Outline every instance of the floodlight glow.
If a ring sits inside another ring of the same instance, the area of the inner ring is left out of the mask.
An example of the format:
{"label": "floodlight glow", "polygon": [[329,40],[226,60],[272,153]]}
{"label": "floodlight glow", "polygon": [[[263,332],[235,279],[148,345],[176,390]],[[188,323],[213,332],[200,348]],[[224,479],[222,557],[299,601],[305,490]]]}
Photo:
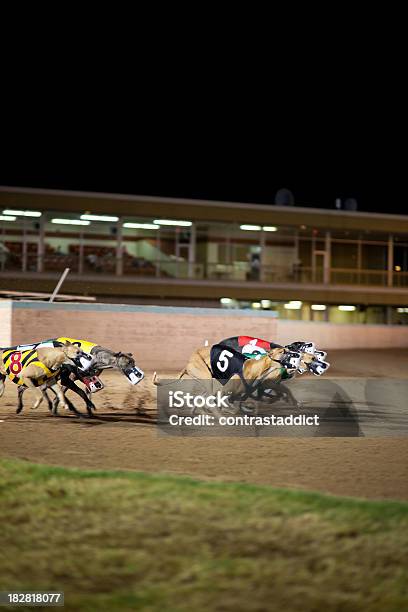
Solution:
{"label": "floodlight glow", "polygon": [[233,301],[232,300],[231,298],[227,298],[225,297],[220,299],[221,304],[229,304]]}
{"label": "floodlight glow", "polygon": [[267,299],[265,299],[261,300],[262,309],[263,308],[269,308],[271,305],[271,301]]}
{"label": "floodlight glow", "polygon": [[190,227],[193,223],[190,221],[171,220],[167,219],[155,219],[153,222],[154,224],[168,226],[177,226]]}
{"label": "floodlight glow", "polygon": [[325,311],[326,309],[326,305],[320,304],[312,304],[311,307],[312,310],[317,311]]}
{"label": "floodlight glow", "polygon": [[16,216],[12,216],[0,215],[0,220],[3,221],[7,221],[11,222],[12,221],[16,221]]}
{"label": "floodlight glow", "polygon": [[125,228],[140,229],[146,229],[150,230],[159,229],[159,225],[155,224],[143,223],[139,223],[127,222],[123,224],[124,229]]}
{"label": "floodlight glow", "polygon": [[302,301],[293,300],[286,304],[284,304],[284,308],[288,310],[297,310],[301,309],[302,305]]}
{"label": "floodlight glow", "polygon": [[356,306],[352,305],[339,305],[338,308],[338,310],[346,312],[351,312],[356,310]]}
{"label": "floodlight glow", "polygon": [[240,225],[240,229],[242,230],[251,231],[259,231],[262,229],[261,226],[257,225]]}
{"label": "floodlight glow", "polygon": [[263,226],[263,230],[267,232],[275,232],[279,229],[275,226]]}
{"label": "floodlight glow", "polygon": [[75,220],[59,218],[55,218],[51,220],[51,223],[58,224],[68,225],[85,226],[90,225],[90,221],[88,220],[83,220],[75,219]]}
{"label": "floodlight glow", "polygon": [[92,215],[94,214],[84,214],[80,216],[80,220],[97,221],[114,222],[118,221],[119,218],[116,216]]}
{"label": "floodlight glow", "polygon": [[20,216],[33,217],[41,217],[42,213],[37,211],[23,210],[6,209],[2,211],[4,215]]}
{"label": "floodlight glow", "polygon": [[397,312],[400,313],[408,313],[408,308],[406,307],[399,307],[398,309],[397,307]]}
{"label": "floodlight glow", "polygon": [[260,309],[261,307],[261,303],[259,302],[253,302],[252,304],[252,308],[255,309]]}

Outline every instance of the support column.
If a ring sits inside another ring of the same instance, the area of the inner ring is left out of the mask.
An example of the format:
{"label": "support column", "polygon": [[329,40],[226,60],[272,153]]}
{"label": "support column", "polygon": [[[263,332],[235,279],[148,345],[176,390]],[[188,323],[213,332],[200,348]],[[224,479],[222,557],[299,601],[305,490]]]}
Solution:
{"label": "support column", "polygon": [[264,268],[265,256],[266,240],[265,231],[262,229],[260,233],[260,271],[259,280],[262,282],[266,281],[265,280],[265,270]]}
{"label": "support column", "polygon": [[25,217],[23,217],[23,234],[22,255],[22,271],[25,272],[27,271],[27,237],[26,226],[27,222]]}
{"label": "support column", "polygon": [[123,222],[121,218],[117,222],[117,233],[116,256],[116,275],[121,276],[123,275]]}
{"label": "support column", "polygon": [[294,237],[294,255],[293,276],[293,280],[296,282],[301,282],[300,273],[300,268],[301,262],[299,256],[299,233],[300,232],[296,231]]}
{"label": "support column", "polygon": [[387,284],[390,288],[393,284],[393,279],[394,257],[394,243],[393,236],[389,235],[388,242],[388,246],[387,269]]}
{"label": "support column", "polygon": [[84,254],[84,235],[82,230],[80,231],[79,240],[79,245],[78,258],[79,256],[78,263],[78,274],[82,275],[83,274]]}
{"label": "support column", "polygon": [[37,247],[37,272],[43,272],[44,268],[44,263],[45,241],[45,221],[44,216],[41,216],[38,222],[39,224],[39,237]]}
{"label": "support column", "polygon": [[195,274],[194,273],[194,269],[196,261],[196,227],[194,223],[190,228],[190,238],[188,250],[188,274],[189,278],[194,278]]}
{"label": "support column", "polygon": [[316,240],[314,236],[312,237],[311,246],[311,258],[312,278],[312,282],[316,282],[316,256],[315,252],[316,248]]}
{"label": "support column", "polygon": [[329,284],[331,275],[331,234],[328,230],[325,235],[325,248],[324,263],[324,267],[323,280],[325,284]]}
{"label": "support column", "polygon": [[156,269],[156,277],[160,277],[160,264],[161,244],[161,238],[160,234],[161,230],[161,226],[159,226],[159,228],[156,232],[156,244],[157,258],[155,263]]}
{"label": "support column", "polygon": [[362,244],[361,235],[359,235],[357,246],[357,271],[358,269],[357,279],[359,284],[361,283],[361,279],[362,259]]}

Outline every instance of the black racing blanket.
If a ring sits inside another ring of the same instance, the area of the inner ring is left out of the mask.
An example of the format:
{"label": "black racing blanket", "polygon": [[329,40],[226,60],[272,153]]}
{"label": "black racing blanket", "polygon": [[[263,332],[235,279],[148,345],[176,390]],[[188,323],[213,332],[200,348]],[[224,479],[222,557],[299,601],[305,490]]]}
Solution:
{"label": "black racing blanket", "polygon": [[222,343],[211,346],[210,361],[213,377],[220,381],[221,385],[225,385],[233,375],[237,374],[242,378],[243,376],[242,371],[243,365],[247,359],[244,355],[231,347]]}

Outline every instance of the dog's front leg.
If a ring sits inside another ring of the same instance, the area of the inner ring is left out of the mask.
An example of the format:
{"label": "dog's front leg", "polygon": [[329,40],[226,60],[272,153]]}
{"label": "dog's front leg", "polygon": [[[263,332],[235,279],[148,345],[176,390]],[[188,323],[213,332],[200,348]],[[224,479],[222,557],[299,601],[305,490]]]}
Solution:
{"label": "dog's front leg", "polygon": [[28,378],[24,378],[24,383],[26,387],[31,389],[34,390],[37,397],[36,401],[34,403],[31,408],[32,410],[36,410],[42,402],[44,398],[45,395],[44,390],[39,387],[35,386],[36,379],[32,380],[31,378],[27,377]]}
{"label": "dog's front leg", "polygon": [[0,398],[4,394],[5,386],[6,375],[5,375],[2,373],[0,373]]}

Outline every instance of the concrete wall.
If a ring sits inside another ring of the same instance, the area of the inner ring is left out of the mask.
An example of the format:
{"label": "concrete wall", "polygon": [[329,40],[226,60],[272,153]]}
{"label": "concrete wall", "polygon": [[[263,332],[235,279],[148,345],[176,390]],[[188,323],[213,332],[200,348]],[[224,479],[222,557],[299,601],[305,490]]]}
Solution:
{"label": "concrete wall", "polygon": [[115,305],[109,304],[52,304],[32,302],[14,302],[12,321],[12,344],[23,343],[61,336],[83,339],[87,339],[112,349],[132,352],[142,368],[149,369],[181,369],[192,352],[207,340],[213,344],[224,338],[245,333],[273,339],[277,333],[277,320],[268,313],[252,313],[248,311],[230,311],[218,309]]}
{"label": "concrete wall", "polygon": [[296,339],[313,340],[321,349],[372,348],[403,348],[408,347],[408,326],[390,325],[346,324],[339,324],[319,322],[287,321],[279,320],[277,327],[277,343],[286,344]]}
{"label": "concrete wall", "polygon": [[6,346],[11,344],[24,343],[60,336],[88,339],[113,349],[132,352],[143,369],[180,369],[196,347],[203,346],[206,339],[211,344],[233,335],[251,335],[277,341],[283,345],[296,340],[313,340],[321,349],[396,347],[408,347],[408,326],[357,325],[277,320],[269,312],[255,312],[247,310],[233,310],[105,304],[53,304],[33,302],[0,301],[0,345]]}
{"label": "concrete wall", "polygon": [[12,341],[11,335],[12,325],[12,302],[8,300],[0,300],[0,346],[9,346]]}

